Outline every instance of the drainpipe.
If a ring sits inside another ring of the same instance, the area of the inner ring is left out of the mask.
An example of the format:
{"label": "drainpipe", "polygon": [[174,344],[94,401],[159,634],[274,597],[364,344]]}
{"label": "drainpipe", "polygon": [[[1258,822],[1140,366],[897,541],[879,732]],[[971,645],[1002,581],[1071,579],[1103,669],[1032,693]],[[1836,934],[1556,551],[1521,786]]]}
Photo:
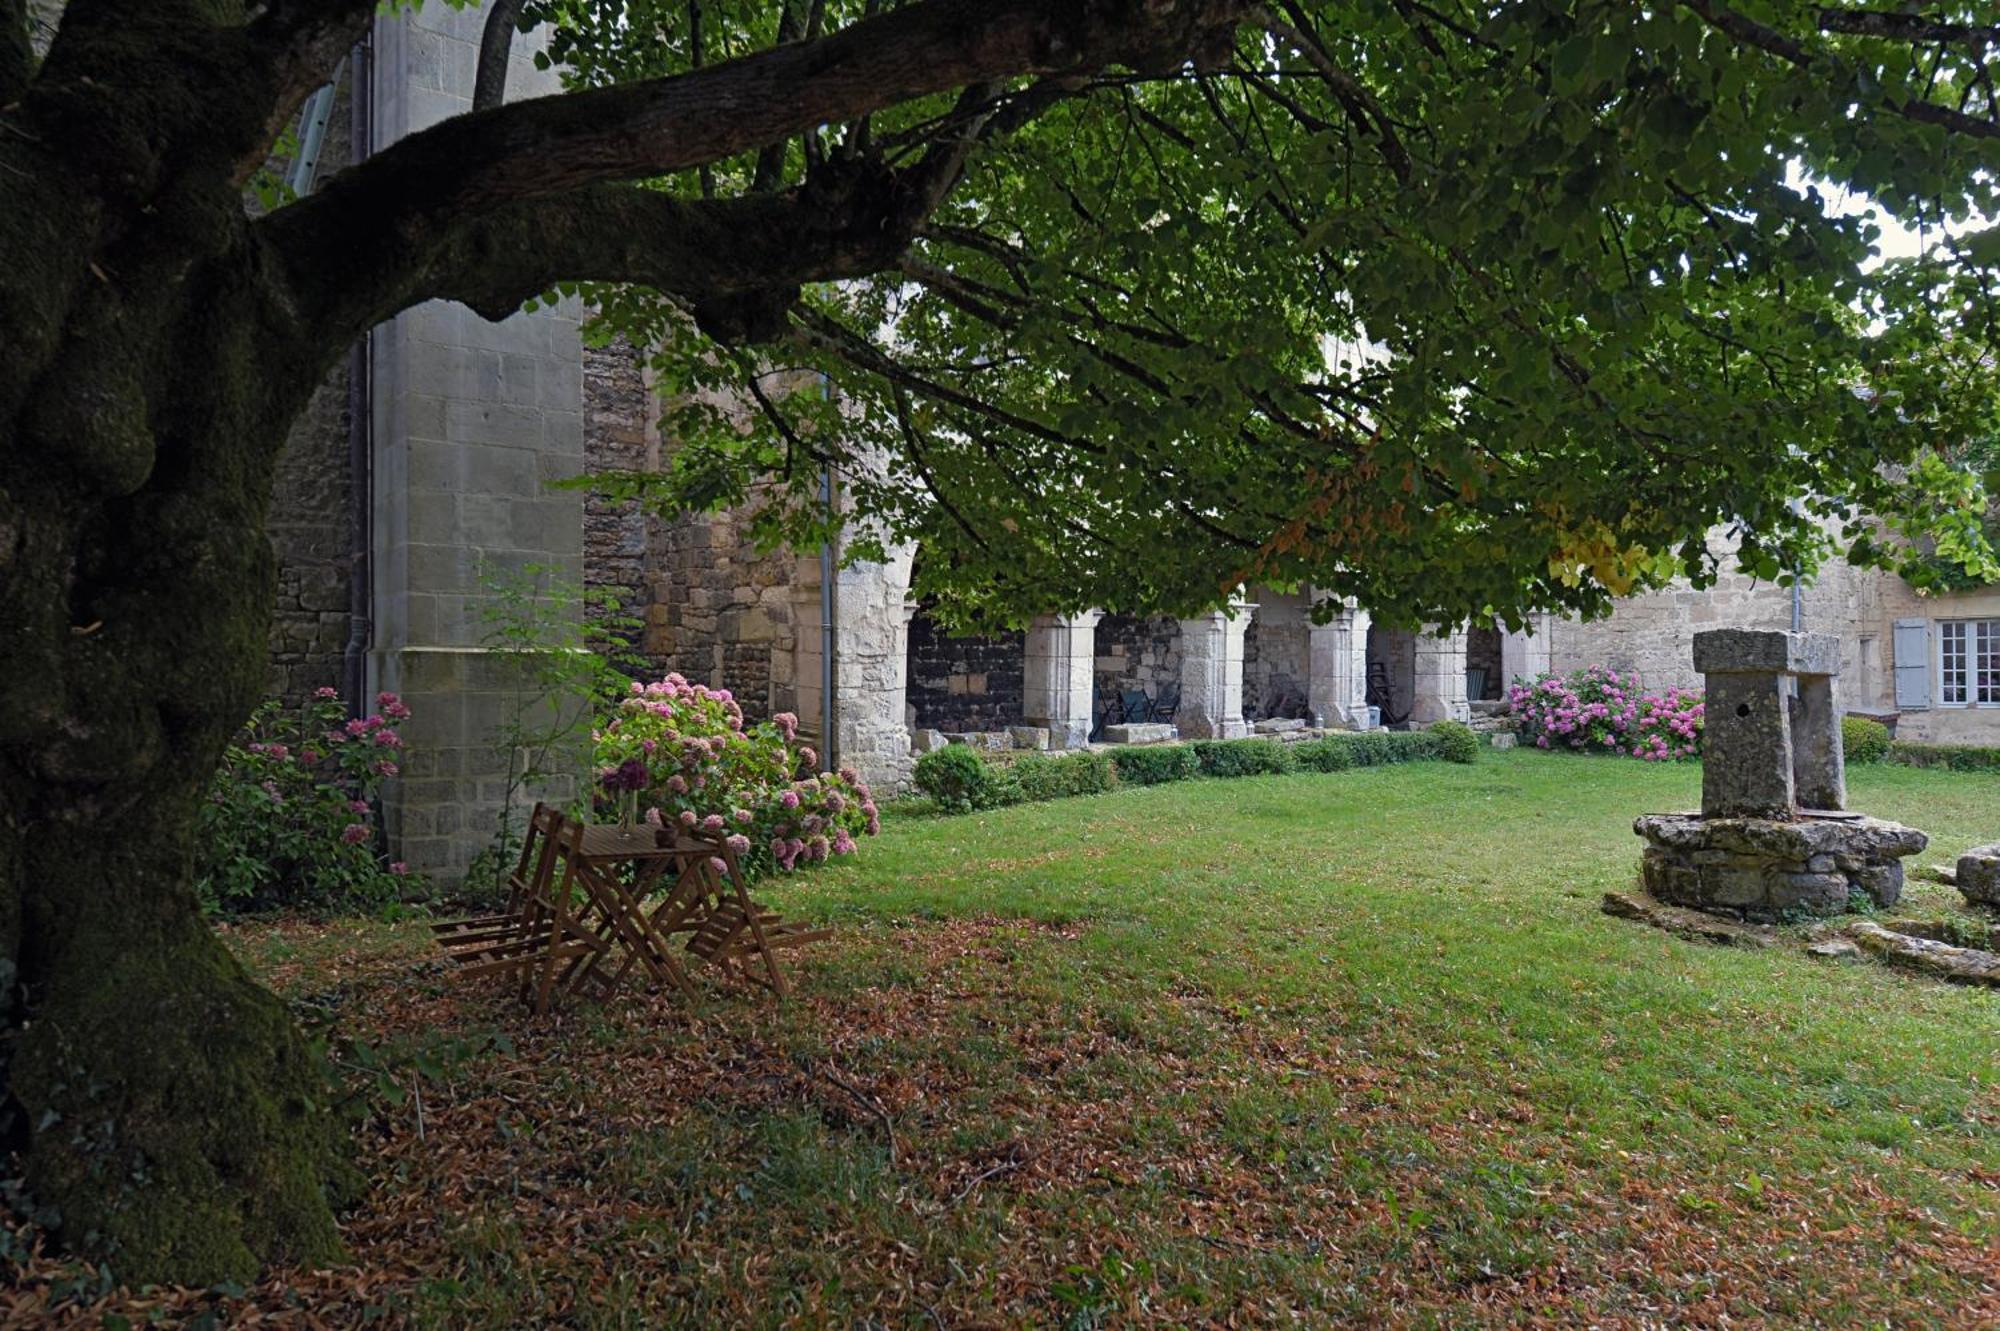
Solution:
{"label": "drainpipe", "polygon": [[[343,682],[350,709],[357,718],[367,712],[367,653],[372,641],[372,522],[373,512],[372,431],[372,331],[359,338],[350,350],[348,397],[348,472],[350,488],[350,631],[343,649]],[[352,71],[351,162],[357,164],[372,153],[372,112],[373,74],[369,36],[355,46],[349,63]]]}
{"label": "drainpipe", "polygon": [[[838,768],[835,694],[838,599],[836,592],[836,561],[833,541],[830,536],[822,545],[820,553],[821,573],[821,771],[832,772]],[[830,523],[834,514],[833,469],[830,461],[822,467],[821,490],[822,513]],[[831,400],[830,377],[821,374],[822,400]]]}
{"label": "drainpipe", "polygon": [[[1803,609],[1802,588],[1796,568],[1793,572],[1793,581],[1791,589],[1791,629],[1794,633],[1803,631]],[[1790,507],[1795,515],[1803,513],[1803,500],[1795,496],[1790,502]]]}
{"label": "drainpipe", "polygon": [[[820,554],[821,570],[821,683],[822,695],[821,738],[821,771],[836,771],[836,736],[835,669],[837,597],[835,591],[835,559],[832,541],[822,543]],[[832,471],[829,464],[822,471],[821,496],[824,509],[830,514],[832,506]]]}

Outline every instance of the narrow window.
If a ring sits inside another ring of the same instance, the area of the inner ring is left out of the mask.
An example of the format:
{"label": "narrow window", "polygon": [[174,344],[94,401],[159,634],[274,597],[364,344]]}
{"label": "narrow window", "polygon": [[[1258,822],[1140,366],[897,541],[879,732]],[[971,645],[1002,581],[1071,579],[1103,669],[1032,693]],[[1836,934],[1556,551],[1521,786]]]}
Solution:
{"label": "narrow window", "polygon": [[1939,624],[1939,682],[1940,702],[1945,705],[1964,705],[1968,700],[1968,635],[1969,621],[1947,621]]}

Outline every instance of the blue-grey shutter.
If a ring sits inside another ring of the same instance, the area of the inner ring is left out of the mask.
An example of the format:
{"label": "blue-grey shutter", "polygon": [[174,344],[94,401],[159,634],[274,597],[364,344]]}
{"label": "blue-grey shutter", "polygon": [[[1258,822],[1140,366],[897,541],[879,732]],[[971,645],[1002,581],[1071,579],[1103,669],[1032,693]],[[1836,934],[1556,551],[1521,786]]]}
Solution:
{"label": "blue-grey shutter", "polygon": [[1927,620],[1918,618],[1896,620],[1893,638],[1893,661],[1896,705],[1899,710],[1922,710],[1931,707],[1931,658]]}

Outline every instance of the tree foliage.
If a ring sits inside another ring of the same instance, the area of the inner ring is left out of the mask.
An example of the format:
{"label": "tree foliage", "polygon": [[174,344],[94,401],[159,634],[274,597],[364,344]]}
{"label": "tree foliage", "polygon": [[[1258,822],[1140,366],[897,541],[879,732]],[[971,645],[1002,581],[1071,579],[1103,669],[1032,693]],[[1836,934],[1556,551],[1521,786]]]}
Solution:
{"label": "tree foliage", "polygon": [[[1418,621],[1551,607],[1593,613],[1631,589],[1714,571],[1701,534],[1715,522],[1736,528],[1748,570],[1778,578],[1824,557],[1829,521],[1912,505],[1883,467],[1975,429],[1991,408],[1989,236],[1975,232],[1941,254],[1868,270],[1877,222],[1834,205],[1856,190],[1902,223],[1936,228],[1993,211],[1994,106],[1977,31],[1801,5],[1447,4],[1346,0],[1248,8],[1230,43],[1165,71],[997,83],[921,100],[659,182],[689,197],[869,189],[872,174],[963,153],[960,178],[883,272],[805,288],[760,331],[758,350],[719,354],[697,311],[667,293],[591,287],[605,327],[654,346],[678,453],[664,477],[619,482],[670,509],[758,499],[767,539],[819,535],[818,467],[831,463],[887,536],[922,543],[919,577],[947,615],[976,622],[1093,605],[1191,611],[1250,578],[1358,596],[1380,616]],[[550,0],[530,7],[578,86],[655,77],[772,41],[836,29],[861,6]],[[1850,522],[1858,559],[1918,565]],[[763,415],[749,431],[721,404],[730,392],[753,396]],[[1947,338],[1975,353],[1936,355]]]}

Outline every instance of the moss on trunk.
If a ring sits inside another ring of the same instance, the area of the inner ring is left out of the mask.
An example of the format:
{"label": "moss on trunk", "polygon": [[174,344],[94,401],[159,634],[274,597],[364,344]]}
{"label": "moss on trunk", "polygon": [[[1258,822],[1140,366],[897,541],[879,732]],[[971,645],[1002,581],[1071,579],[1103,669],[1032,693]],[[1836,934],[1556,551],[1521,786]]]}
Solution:
{"label": "moss on trunk", "polygon": [[57,954],[35,959],[31,1019],[16,1031],[8,1083],[31,1132],[24,1179],[36,1202],[55,1210],[64,1242],[105,1257],[121,1280],[201,1283],[254,1277],[266,1261],[329,1262],[341,1253],[328,1198],[349,1184],[320,1068],[281,1002],[255,984],[202,920],[184,881],[191,807],[164,817],[156,804],[148,817],[101,828],[76,826],[36,837],[25,857],[30,915],[57,908],[78,919]]}
{"label": "moss on trunk", "polygon": [[227,250],[174,285],[140,294],[101,286],[68,321],[104,337],[73,336],[47,357],[10,414],[0,393],[0,642],[11,669],[0,676],[0,962],[0,1065],[28,1196],[55,1215],[58,1240],[132,1282],[249,1280],[270,1262],[328,1263],[341,1254],[332,1204],[354,1184],[320,1062],[281,1003],[251,980],[202,918],[190,882],[197,809],[223,748],[261,692],[275,578],[263,524],[275,452],[322,364],[271,354],[273,319],[243,254]]}

